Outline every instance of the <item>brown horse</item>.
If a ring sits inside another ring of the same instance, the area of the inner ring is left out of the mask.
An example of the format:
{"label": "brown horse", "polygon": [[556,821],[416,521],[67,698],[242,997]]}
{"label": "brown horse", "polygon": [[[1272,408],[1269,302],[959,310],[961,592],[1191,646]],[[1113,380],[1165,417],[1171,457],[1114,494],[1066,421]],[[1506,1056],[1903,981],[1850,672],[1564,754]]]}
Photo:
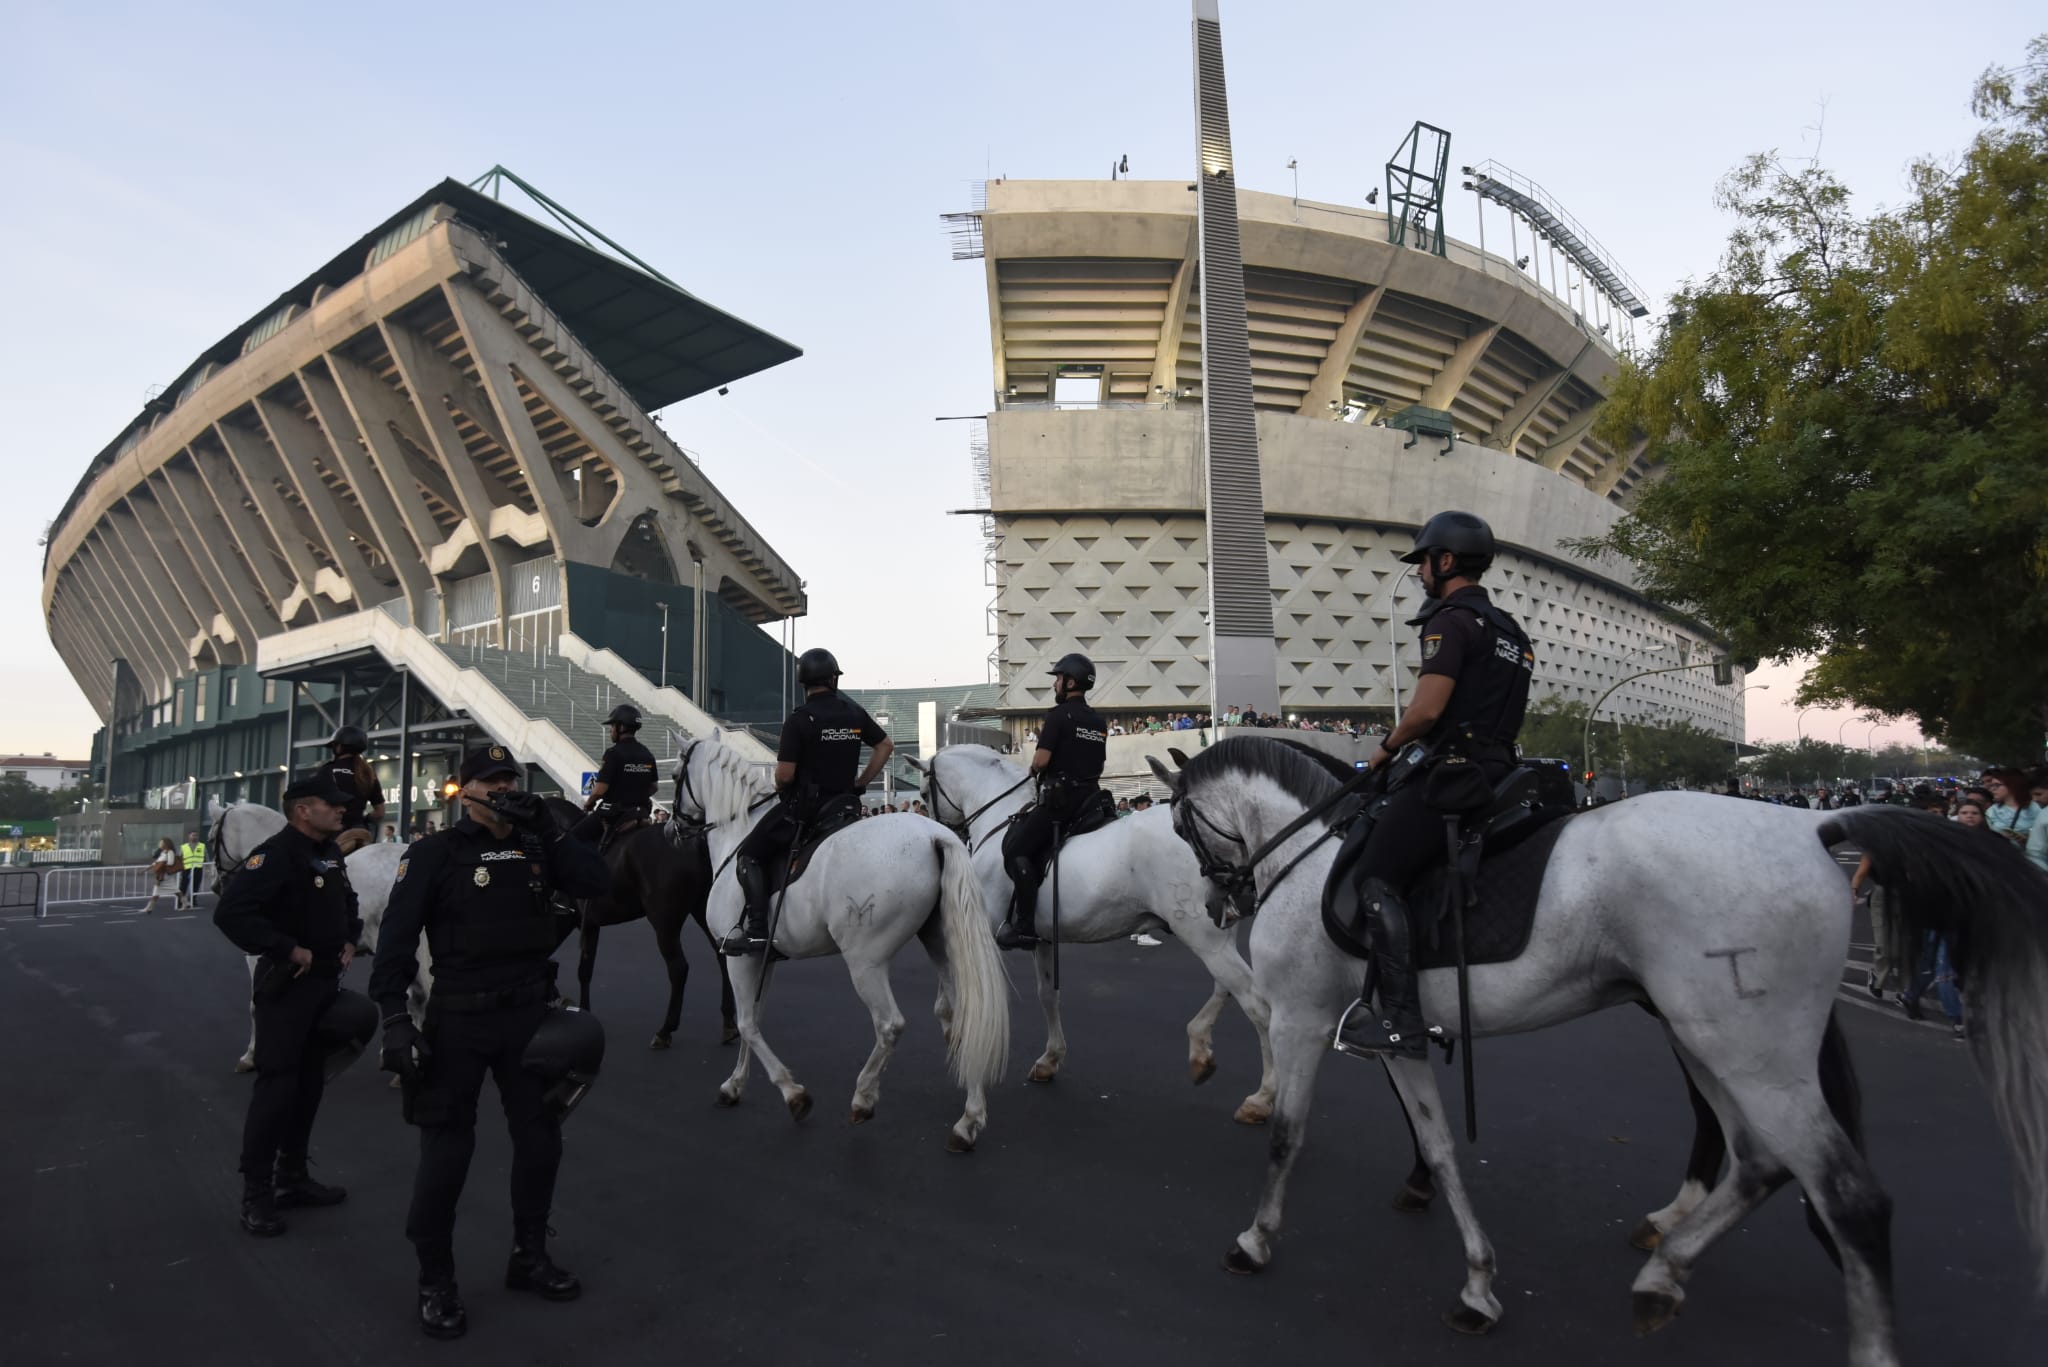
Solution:
{"label": "brown horse", "polygon": [[[613,879],[608,897],[585,900],[579,907],[579,951],[577,975],[581,1008],[592,1010],[592,977],[602,929],[645,917],[653,928],[670,986],[666,1014],[649,1047],[658,1050],[670,1048],[679,1020],[689,969],[680,941],[685,921],[695,920],[711,945],[721,978],[722,1045],[738,1040],[736,1007],[726,965],[704,921],[713,872],[702,824],[675,820],[633,829],[614,841],[604,853]],[[549,809],[566,830],[582,815],[573,804],[551,797]]]}

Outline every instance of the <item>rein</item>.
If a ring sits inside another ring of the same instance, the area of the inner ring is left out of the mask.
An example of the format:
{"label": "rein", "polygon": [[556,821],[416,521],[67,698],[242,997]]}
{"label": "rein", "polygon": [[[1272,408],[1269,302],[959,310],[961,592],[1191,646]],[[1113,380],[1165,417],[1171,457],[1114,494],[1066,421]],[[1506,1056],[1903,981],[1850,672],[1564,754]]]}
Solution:
{"label": "rein", "polygon": [[1248,915],[1257,911],[1265,901],[1316,848],[1343,830],[1348,822],[1332,823],[1296,857],[1287,863],[1262,892],[1257,889],[1256,870],[1259,864],[1310,823],[1317,820],[1382,777],[1383,769],[1360,772],[1319,802],[1311,805],[1250,853],[1243,864],[1233,864],[1215,855],[1198,828],[1204,826],[1221,839],[1243,845],[1242,837],[1229,833],[1201,811],[1184,791],[1169,802],[1185,809],[1194,821],[1182,833],[1197,858],[1201,873],[1242,908],[1250,900]]}
{"label": "rein", "polygon": [[[971,829],[973,822],[1007,797],[1032,781],[1033,775],[1028,770],[1023,778],[962,818],[959,823],[943,822],[970,846],[970,854],[976,853],[1002,826],[996,827],[978,843],[974,842]],[[930,805],[934,813],[939,812],[938,800],[942,799],[964,813],[965,805],[945,794],[937,772],[937,753],[926,771],[933,786],[934,801]]]}

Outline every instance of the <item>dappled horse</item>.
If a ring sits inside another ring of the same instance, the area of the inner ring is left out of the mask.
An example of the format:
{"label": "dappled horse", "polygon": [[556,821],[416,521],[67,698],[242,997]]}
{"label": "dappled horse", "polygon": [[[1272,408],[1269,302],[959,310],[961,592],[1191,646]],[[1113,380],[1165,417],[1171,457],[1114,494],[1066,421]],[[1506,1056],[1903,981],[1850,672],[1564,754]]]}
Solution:
{"label": "dappled horse", "polygon": [[[2048,878],[2004,843],[1906,809],[1875,807],[1815,813],[1677,792],[1650,794],[1571,819],[1553,837],[1535,894],[1533,931],[1520,957],[1470,969],[1473,1034],[1535,1030],[1626,1001],[1650,1006],[1728,1135],[1734,1162],[1725,1176],[1661,1238],[1633,1283],[1636,1326],[1643,1333],[1666,1325],[1683,1303],[1682,1284],[1703,1252],[1787,1180],[1797,1180],[1835,1244],[1846,1284],[1849,1361],[1857,1367],[1895,1364],[1888,1201],[1861,1151],[1857,1093],[1832,1003],[1850,937],[1850,905],[1828,845],[1851,840],[1872,857],[1878,878],[1896,891],[1909,928],[1949,933],[1970,990],[1970,1039],[2000,1125],[2013,1149],[2021,1219],[2038,1250],[2048,1229],[2048,921]],[[1272,883],[1322,831],[1312,821],[1250,870],[1267,898],[1251,930],[1255,987],[1270,1004],[1278,1084],[1265,1189],[1253,1224],[1239,1235],[1224,1260],[1231,1271],[1256,1272],[1271,1263],[1290,1170],[1300,1153],[1318,1071],[1358,983],[1359,967],[1324,933],[1320,900],[1335,845],[1312,849],[1291,877]],[[1178,774],[1154,767],[1175,790],[1174,828],[1212,860],[1244,866],[1272,835],[1335,792],[1340,778],[1290,747],[1248,736],[1200,753]],[[1494,1254],[1464,1190],[1434,1074],[1428,1061],[1397,1059],[1388,1068],[1459,1226],[1468,1267],[1452,1326],[1481,1333],[1499,1320]],[[1459,1016],[1453,971],[1433,968],[1419,975],[1425,1016],[1455,1033]]]}
{"label": "dappled horse", "polygon": [[[633,828],[614,839],[604,853],[612,877],[609,896],[585,900],[578,906],[579,948],[577,971],[580,1007],[592,1011],[592,978],[602,929],[647,918],[667,972],[669,995],[664,1019],[648,1046],[659,1051],[670,1047],[678,1026],[689,969],[681,944],[682,926],[692,919],[705,931],[705,910],[712,874],[705,827],[700,823],[679,818]],[[722,1044],[739,1039],[732,984],[714,939],[710,939],[721,979]],[[548,809],[566,830],[582,815],[573,804],[551,796]]]}

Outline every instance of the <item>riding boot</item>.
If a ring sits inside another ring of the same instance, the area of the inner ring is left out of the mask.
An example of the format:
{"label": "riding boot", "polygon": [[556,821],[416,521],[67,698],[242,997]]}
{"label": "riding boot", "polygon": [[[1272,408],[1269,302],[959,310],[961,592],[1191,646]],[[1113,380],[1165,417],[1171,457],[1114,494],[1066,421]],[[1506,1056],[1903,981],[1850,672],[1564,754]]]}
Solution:
{"label": "riding boot", "polygon": [[277,1162],[274,1183],[275,1202],[278,1209],[332,1206],[346,1200],[346,1188],[317,1182],[309,1176],[307,1159],[302,1156],[295,1158],[281,1156]]}
{"label": "riding boot", "polygon": [[770,898],[767,871],[755,858],[740,854],[735,863],[735,874],[745,897],[745,907],[742,919],[721,942],[720,951],[727,956],[748,955],[762,952],[767,946],[766,920]]}
{"label": "riding boot", "polygon": [[1370,937],[1380,1008],[1376,1016],[1363,995],[1344,1016],[1332,1041],[1334,1049],[1354,1056],[1424,1058],[1429,1044],[1444,1040],[1442,1028],[1425,1026],[1420,1013],[1416,978],[1410,957],[1410,932],[1406,904],[1383,879],[1368,879],[1361,896],[1370,916]]}
{"label": "riding boot", "polygon": [[1041,942],[1035,931],[1035,909],[1040,885],[1036,881],[1020,877],[1013,868],[1011,872],[1012,884],[1012,899],[1003,925],[996,937],[998,946],[1005,950],[1034,948]]}
{"label": "riding boot", "polygon": [[551,1231],[544,1225],[518,1229],[508,1264],[505,1283],[508,1289],[533,1292],[546,1299],[560,1301],[575,1299],[581,1292],[580,1282],[573,1274],[555,1264],[546,1251],[546,1240]]}
{"label": "riding boot", "polygon": [[269,1176],[245,1176],[241,1207],[240,1222],[246,1233],[256,1237],[273,1237],[286,1232],[287,1224],[277,1215],[275,1194]]}
{"label": "riding boot", "polygon": [[466,1313],[457,1285],[452,1276],[437,1276],[430,1280],[423,1276],[418,1288],[418,1313],[421,1330],[427,1335],[439,1339],[461,1338],[466,1332]]}

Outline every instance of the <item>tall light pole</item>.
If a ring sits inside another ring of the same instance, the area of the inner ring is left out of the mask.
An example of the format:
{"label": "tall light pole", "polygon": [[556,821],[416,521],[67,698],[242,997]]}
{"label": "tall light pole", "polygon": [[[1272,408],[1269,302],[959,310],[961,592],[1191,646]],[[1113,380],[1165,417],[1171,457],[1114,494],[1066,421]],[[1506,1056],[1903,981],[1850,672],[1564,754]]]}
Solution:
{"label": "tall light pole", "polygon": [[1803,716],[1806,711],[1814,710],[1814,706],[1798,709],[1795,717],[1796,739],[1795,749],[1803,745]]}
{"label": "tall light pole", "polygon": [[[1766,684],[1746,685],[1737,694],[1736,707],[1740,708],[1742,695],[1749,691],[1756,690],[1768,691],[1770,686]],[[1739,762],[1740,756],[1740,749],[1743,737],[1739,730],[1733,741],[1734,759]],[[1746,726],[1742,729],[1746,731]]]}
{"label": "tall light pole", "polygon": [[[1692,663],[1641,670],[1623,677],[1607,688],[1595,702],[1587,714],[1584,730],[1583,745],[1586,772],[1593,772],[1590,751],[1590,739],[1593,722],[1601,705],[1618,689],[1638,678],[1688,670],[1714,667],[1715,661],[1707,660]],[[1624,779],[1623,798],[1627,796]]]}
{"label": "tall light pole", "polygon": [[657,600],[656,605],[660,610],[662,616],[661,629],[660,676],[658,687],[667,687],[666,674],[668,659],[669,629],[669,605],[664,601]]}
{"label": "tall light pole", "polygon": [[1874,789],[1876,776],[1875,771],[1875,761],[1874,740],[1876,731],[1882,727],[1882,721],[1870,723],[1870,730],[1866,740],[1866,749],[1869,753],[1871,782]]}

